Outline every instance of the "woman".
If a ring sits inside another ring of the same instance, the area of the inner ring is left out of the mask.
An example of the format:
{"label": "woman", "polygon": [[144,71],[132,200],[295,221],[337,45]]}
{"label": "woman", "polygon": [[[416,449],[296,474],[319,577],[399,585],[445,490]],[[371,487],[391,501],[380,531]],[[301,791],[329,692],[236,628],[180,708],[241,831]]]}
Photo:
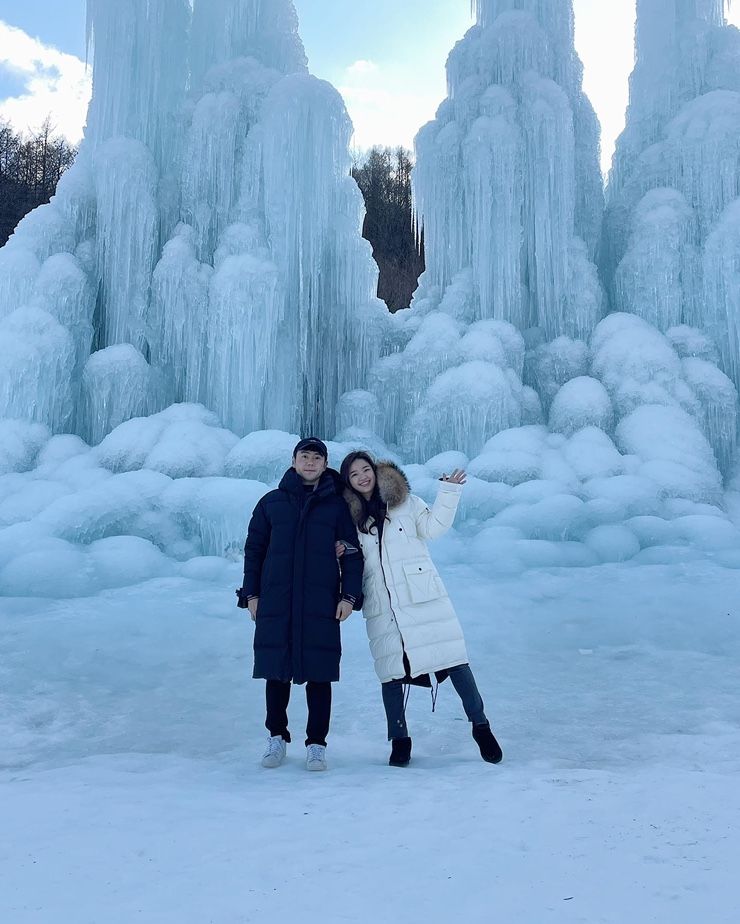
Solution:
{"label": "woman", "polygon": [[466,473],[458,470],[442,478],[437,498],[430,511],[424,501],[412,494],[405,475],[393,462],[375,462],[367,452],[350,452],[341,465],[341,474],[346,485],[345,497],[356,524],[364,557],[363,608],[370,645],[382,691],[392,749],[389,763],[393,766],[408,766],[412,745],[405,719],[403,683],[425,681],[433,671],[439,681],[449,676],[472,726],[472,734],[485,761],[498,764],[503,754],[485,715],[484,706],[469,665],[462,630],[450,600],[428,552],[426,541],[442,535],[453,523]]}

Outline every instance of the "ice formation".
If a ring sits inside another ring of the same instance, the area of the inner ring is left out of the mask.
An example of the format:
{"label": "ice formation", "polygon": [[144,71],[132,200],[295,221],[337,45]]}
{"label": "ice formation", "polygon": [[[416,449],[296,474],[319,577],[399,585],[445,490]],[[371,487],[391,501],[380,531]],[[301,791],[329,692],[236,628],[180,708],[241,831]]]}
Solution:
{"label": "ice formation", "polygon": [[664,332],[682,323],[706,330],[720,347],[724,372],[740,386],[740,340],[738,336],[737,265],[740,189],[740,31],[724,23],[725,0],[638,0],[637,51],[625,131],[618,142],[608,188],[602,247],[602,269],[612,292],[613,308],[636,313]]}
{"label": "ice formation", "polygon": [[94,48],[93,91],[86,136],[76,163],[63,179],[52,202],[26,217],[0,255],[0,342],[13,359],[0,370],[0,416],[29,417],[59,431],[70,428],[96,442],[125,418],[156,411],[176,401],[203,402],[238,434],[266,427],[334,431],[338,396],[362,384],[381,347],[386,311],[374,296],[378,272],[361,234],[363,199],[349,174],[350,122],[340,97],[330,85],[309,76],[292,0],[88,0],[88,31]]}
{"label": "ice formation", "polygon": [[[477,24],[453,50],[448,61],[449,97],[416,138],[415,198],[426,241],[427,269],[410,311],[398,320],[396,350],[375,364],[369,385],[381,404],[385,438],[418,460],[452,447],[474,457],[499,430],[549,421],[551,429],[569,436],[592,425],[613,436],[621,421],[644,405],[683,409],[711,445],[723,474],[729,471],[737,439],[737,385],[740,378],[740,330],[737,275],[740,216],[732,200],[740,193],[737,93],[740,33],[725,27],[721,2],[638,4],[638,62],[633,77],[633,105],[610,179],[610,211],[600,245],[602,197],[597,162],[598,126],[581,88],[581,66],[573,47],[573,13],[571,0],[478,0]],[[608,304],[594,264],[598,249],[612,298]],[[706,99],[695,100],[705,81]]]}
{"label": "ice formation", "polygon": [[[598,158],[598,123],[581,89],[581,66],[573,47],[573,13],[571,0],[489,0],[477,3],[477,23],[454,48],[447,63],[449,95],[438,110],[436,119],[421,129],[416,139],[417,163],[413,176],[416,207],[425,235],[427,270],[413,303],[400,353],[383,359],[373,370],[373,386],[384,410],[386,436],[421,457],[452,447],[475,453],[497,430],[539,420],[542,412],[528,382],[523,386],[524,332],[535,329],[545,342],[561,336],[585,339],[604,312],[603,294],[594,264],[603,204]],[[454,395],[468,407],[450,407]]]}
{"label": "ice formation", "polygon": [[49,595],[79,594],[162,575],[211,573],[210,555],[237,559],[248,511],[283,472],[299,433],[312,430],[328,439],[331,465],[358,446],[403,462],[415,492],[432,501],[442,472],[465,467],[470,474],[458,515],[469,555],[500,571],[626,561],[654,563],[708,555],[731,567],[740,566],[740,479],[737,474],[737,389],[740,367],[740,33],[725,26],[721,0],[639,0],[637,57],[628,122],[614,161],[605,222],[598,159],[598,123],[581,89],[581,65],[574,51],[572,0],[476,0],[477,23],[453,50],[448,63],[449,96],[417,138],[415,198],[427,245],[427,271],[410,310],[391,316],[373,295],[378,273],[360,233],[362,199],[348,172],[349,119],[336,90],[309,76],[291,0],[89,0],[95,88],[84,146],[50,204],[26,216],[0,255],[0,593],[18,593],[43,568]]}

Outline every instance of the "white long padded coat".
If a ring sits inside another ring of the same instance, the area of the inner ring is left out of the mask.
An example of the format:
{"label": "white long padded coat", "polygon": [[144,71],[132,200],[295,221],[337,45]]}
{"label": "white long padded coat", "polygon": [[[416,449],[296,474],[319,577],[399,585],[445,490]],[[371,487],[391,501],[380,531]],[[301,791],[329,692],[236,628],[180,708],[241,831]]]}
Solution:
{"label": "white long padded coat", "polygon": [[[441,481],[436,500],[431,510],[422,499],[411,494],[406,476],[394,463],[382,462],[377,465],[378,490],[389,511],[382,535],[382,557],[376,530],[359,534],[364,560],[363,595],[363,613],[376,671],[381,683],[406,677],[403,659],[405,651],[413,678],[468,662],[463,633],[451,601],[428,551],[426,540],[437,538],[452,526],[463,486]],[[360,500],[353,491],[347,490],[345,495],[354,519],[357,524],[363,512]]]}

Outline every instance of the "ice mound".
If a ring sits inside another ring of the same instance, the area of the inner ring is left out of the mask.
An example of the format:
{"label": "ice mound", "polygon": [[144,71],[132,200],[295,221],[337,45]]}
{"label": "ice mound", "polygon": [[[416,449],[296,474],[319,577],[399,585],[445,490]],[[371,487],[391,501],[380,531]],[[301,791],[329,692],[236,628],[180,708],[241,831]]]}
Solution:
{"label": "ice mound", "polygon": [[42,424],[35,424],[27,421],[6,418],[0,420],[0,475],[11,472],[24,472],[32,468],[42,448],[51,435],[48,428]]}
{"label": "ice mound", "polygon": [[201,405],[174,405],[155,415],[128,420],[114,429],[93,451],[100,464],[114,472],[127,472],[144,468],[161,472],[175,478],[223,475],[226,457],[239,441],[233,433],[220,427],[217,417]]}

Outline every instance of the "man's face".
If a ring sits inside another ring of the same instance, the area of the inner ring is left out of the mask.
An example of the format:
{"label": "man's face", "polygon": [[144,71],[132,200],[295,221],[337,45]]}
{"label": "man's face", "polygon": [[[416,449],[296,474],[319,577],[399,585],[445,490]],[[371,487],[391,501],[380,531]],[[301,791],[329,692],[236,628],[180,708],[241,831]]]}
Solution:
{"label": "man's face", "polygon": [[321,477],[327,467],[327,461],[321,454],[314,451],[309,450],[298,452],[293,461],[293,466],[305,484],[315,484]]}

